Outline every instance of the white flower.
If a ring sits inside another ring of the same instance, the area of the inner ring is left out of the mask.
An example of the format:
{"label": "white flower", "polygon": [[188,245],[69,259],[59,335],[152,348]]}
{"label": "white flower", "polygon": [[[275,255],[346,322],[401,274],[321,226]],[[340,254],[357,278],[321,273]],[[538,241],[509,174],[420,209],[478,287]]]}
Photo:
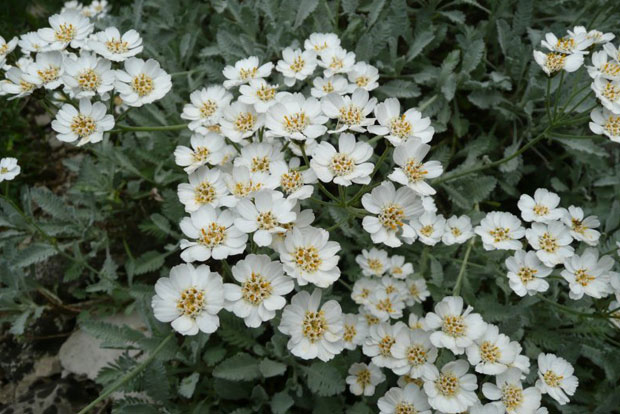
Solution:
{"label": "white flower", "polygon": [[612,41],[616,36],[612,33],[603,33],[599,31],[594,29],[589,31],[583,26],[576,26],[572,31],[568,31],[570,35],[577,36],[581,36],[582,33],[585,33],[587,39],[592,41],[593,44],[605,44]]}
{"label": "white flower", "polygon": [[298,49],[292,49],[291,47],[287,47],[282,52],[282,59],[277,62],[276,70],[284,75],[284,83],[289,87],[294,85],[298,80],[301,81],[305,79],[314,72],[317,64],[315,53]]}
{"label": "white flower", "polygon": [[[504,414],[504,412],[496,405],[492,403],[487,404],[483,406],[482,404],[478,403],[469,408],[468,414]],[[438,412],[437,414],[442,414]]]}
{"label": "white flower", "polygon": [[538,355],[538,379],[535,386],[544,394],[548,394],[562,406],[569,402],[569,396],[573,395],[578,385],[578,378],[572,374],[575,372],[573,366],[564,359],[553,354],[546,354],[542,353]]}
{"label": "white flower", "polygon": [[335,93],[341,95],[348,93],[349,89],[348,81],[344,77],[336,75],[336,76],[326,78],[320,77],[314,78],[313,82],[313,86],[311,89],[311,95],[317,98],[321,98],[331,93]]}
{"label": "white flower", "polygon": [[372,362],[379,367],[383,367],[392,368],[396,360],[392,355],[391,350],[399,333],[403,330],[410,329],[402,322],[399,321],[392,325],[387,322],[381,322],[370,326],[366,339],[363,345],[363,354],[372,358]]}
{"label": "white flower", "polygon": [[29,32],[20,36],[18,44],[23,54],[33,53],[37,53],[45,50],[48,48],[49,42],[45,41],[40,37],[38,32]]}
{"label": "white flower", "polygon": [[284,160],[274,162],[270,169],[273,176],[279,178],[279,186],[289,200],[303,200],[309,198],[312,194],[315,188],[312,184],[317,182],[316,175],[312,169],[299,170],[300,164],[300,158],[292,157],[288,165]]}
{"label": "white flower", "polygon": [[431,343],[429,338],[430,334],[420,329],[413,330],[409,329],[403,329],[397,334],[395,342],[391,348],[391,352],[395,360],[391,367],[394,373],[398,375],[407,375],[412,378],[420,378],[426,375],[431,371],[438,354],[437,350]]}
{"label": "white flower", "polygon": [[321,113],[321,105],[317,99],[310,97],[306,98],[302,93],[282,93],[278,98],[276,103],[271,107],[266,114],[265,126],[267,130],[266,135],[276,137],[286,137],[298,140],[312,140],[317,138],[326,133],[327,129],[323,124],[327,123],[328,118]]}
{"label": "white flower", "polygon": [[483,384],[482,391],[485,397],[491,400],[498,400],[495,405],[504,412],[511,414],[535,414],[536,410],[540,407],[541,399],[541,393],[537,388],[531,387],[524,389],[521,382],[521,371],[516,368],[511,368],[497,376],[495,384],[489,383]]}
{"label": "white flower", "polygon": [[236,101],[223,110],[223,116],[220,122],[221,126],[221,133],[227,138],[236,143],[240,142],[245,138],[252,136],[263,124],[265,115],[256,113],[253,106]]}
{"label": "white flower", "polygon": [[186,173],[190,174],[200,167],[206,164],[213,165],[217,165],[221,163],[224,154],[223,151],[225,144],[224,139],[219,135],[210,131],[207,135],[195,134],[190,137],[190,147],[181,146],[177,146],[174,152],[175,160],[176,165],[183,166]]}
{"label": "white flower", "polygon": [[394,387],[387,391],[384,396],[379,399],[377,404],[381,414],[399,414],[404,413],[427,414],[431,414],[430,406],[426,396],[418,385],[411,383],[402,388]]}
{"label": "white flower", "polygon": [[442,238],[446,221],[442,215],[437,215],[434,213],[426,212],[417,217],[414,217],[410,224],[414,229],[420,241],[424,244],[433,246],[439,242]]}
{"label": "white flower", "polygon": [[388,269],[389,274],[395,278],[401,279],[405,279],[414,272],[413,265],[410,263],[405,263],[405,256],[395,255],[390,258],[389,268]]}
{"label": "white flower", "polygon": [[228,65],[225,67],[222,73],[227,80],[223,82],[223,86],[228,89],[234,86],[237,86],[248,82],[253,79],[265,78],[270,76],[273,67],[273,63],[269,62],[259,66],[259,60],[257,56],[252,56],[235,62],[234,66]]}
{"label": "white flower", "polygon": [[[620,81],[612,81],[600,77],[593,80],[591,87],[597,97],[605,108],[616,115],[620,115]],[[613,125],[613,123],[610,127],[613,132]]]}
{"label": "white flower", "polygon": [[274,251],[279,252],[283,247],[287,236],[292,233],[293,229],[299,229],[301,230],[310,227],[315,218],[313,211],[310,209],[301,210],[300,203],[297,203],[293,209],[296,215],[296,219],[290,223],[281,225],[287,230],[285,232],[272,234],[272,245],[270,246]]}
{"label": "white flower", "polygon": [[233,96],[220,85],[213,85],[190,93],[190,103],[185,104],[181,116],[182,119],[190,120],[188,128],[193,131],[197,130],[200,126],[209,126],[219,123],[223,109],[229,105]]}
{"label": "white flower", "polygon": [[373,110],[377,102],[376,98],[369,98],[369,92],[363,89],[357,87],[351,96],[345,95],[343,96],[335,93],[331,93],[321,99],[321,107],[323,112],[327,117],[338,120],[338,124],[335,130],[329,131],[329,133],[340,132],[348,129],[357,132],[363,133],[369,125],[374,124],[376,118],[366,118]]}
{"label": "white flower", "polygon": [[42,86],[46,89],[54,90],[61,85],[64,71],[63,55],[59,52],[41,52],[36,54],[35,61],[26,68],[25,69],[26,75],[24,78],[26,81],[39,87]]}
{"label": "white flower", "polygon": [[484,334],[465,350],[470,364],[475,367],[475,371],[487,375],[496,375],[506,372],[511,365],[521,349],[518,342],[512,342],[508,336],[500,333],[498,327],[488,323]]}
{"label": "white flower", "polygon": [[137,55],[142,52],[143,48],[142,40],[139,34],[136,30],[130,30],[121,35],[119,31],[116,27],[109,27],[104,30],[95,34],[88,42],[88,46],[96,53],[111,61],[120,62]]}
{"label": "white flower", "polygon": [[394,151],[393,156],[394,162],[398,167],[387,177],[391,180],[403,185],[407,186],[420,195],[432,195],[436,193],[435,189],[428,184],[426,180],[440,176],[443,172],[443,168],[440,162],[436,161],[431,161],[423,162],[424,157],[428,154],[430,146],[415,140],[409,140]]}
{"label": "white flower", "polygon": [[281,146],[279,143],[255,142],[244,146],[241,150],[240,154],[234,161],[234,167],[246,166],[252,172],[262,172],[269,173],[271,165],[275,162],[284,160],[284,155],[281,151]]}
{"label": "white flower", "polygon": [[582,209],[571,205],[567,210],[564,211],[563,221],[566,226],[570,229],[570,233],[573,238],[579,241],[582,241],[591,246],[596,246],[600,237],[600,232],[593,229],[600,227],[600,220],[595,216],[589,216],[584,218],[584,213]]}
{"label": "white flower", "polygon": [[335,47],[329,48],[320,51],[319,56],[318,65],[324,68],[324,77],[330,77],[336,74],[347,73],[352,69],[355,63],[355,52],[350,52],[340,47]]}
{"label": "white flower", "polygon": [[535,252],[531,251],[527,252],[520,250],[515,252],[514,256],[509,257],[505,260],[505,264],[508,270],[507,276],[509,280],[509,287],[518,295],[523,297],[527,294],[534,295],[539,292],[544,292],[548,290],[550,284],[544,278],[551,273],[553,269],[544,265],[538,258]]}
{"label": "white flower", "polygon": [[390,318],[395,319],[400,319],[403,314],[403,310],[405,306],[404,298],[396,292],[391,292],[389,293],[384,290],[379,290],[371,293],[367,306],[368,310],[382,322],[389,320]]}
{"label": "white flower", "polygon": [[533,197],[525,194],[521,194],[518,204],[523,220],[527,222],[539,222],[546,223],[561,219],[563,215],[562,209],[558,207],[561,198],[558,195],[543,188],[538,188],[535,192]]}
{"label": "white flower", "polygon": [[204,166],[199,168],[188,176],[189,183],[182,183],[178,185],[177,192],[179,200],[185,207],[185,211],[190,213],[196,211],[203,205],[210,205],[213,207],[219,207],[222,203],[222,198],[228,194],[228,190],[224,181],[220,169],[211,169]]}
{"label": "white flower", "polygon": [[8,94],[13,95],[9,100],[31,95],[37,87],[37,84],[31,82],[32,78],[18,67],[11,67],[5,74],[6,80],[0,82],[1,91],[0,95]]}
{"label": "white flower", "polygon": [[340,244],[329,240],[329,233],[322,229],[311,227],[301,229],[295,228],[286,237],[284,244],[280,250],[280,259],[284,265],[285,272],[290,276],[296,279],[299,285],[303,286],[310,283],[322,288],[326,288],[335,282],[340,276],[340,270],[337,265],[340,257],[336,254],[340,249]]}
{"label": "white flower", "polygon": [[0,38],[0,67],[1,69],[4,65],[6,57],[6,56],[14,50],[18,42],[17,36],[13,38],[7,42],[1,35]]}
{"label": "white flower", "polygon": [[189,217],[184,217],[180,223],[180,227],[185,236],[193,240],[181,239],[180,246],[182,250],[181,257],[185,262],[206,261],[212,257],[216,260],[224,259],[229,256],[243,253],[248,238],[247,234],[243,233],[233,226],[234,217],[232,211],[228,210],[220,211],[207,204],[192,212]]}
{"label": "white flower", "polygon": [[21,170],[20,165],[19,167],[17,158],[7,157],[0,159],[0,182],[13,180],[16,176],[20,174]]}
{"label": "white flower", "polygon": [[325,50],[330,49],[334,49],[339,47],[341,42],[337,35],[333,33],[312,33],[309,38],[305,40],[304,45],[305,50],[314,52],[319,53]]}
{"label": "white flower", "polygon": [[114,88],[115,75],[111,68],[111,62],[107,60],[99,58],[89,53],[82,53],[79,58],[70,57],[64,61],[65,70],[63,77],[63,81],[69,91],[70,97],[78,99],[95,96],[96,94],[103,95]]}
{"label": "white flower", "polygon": [[377,249],[373,247],[370,251],[365,249],[362,250],[362,253],[356,256],[355,261],[361,267],[363,276],[382,276],[388,269],[390,264],[388,256],[386,251]]}
{"label": "white flower", "polygon": [[379,77],[378,70],[377,68],[365,62],[357,62],[348,73],[348,78],[351,83],[349,88],[349,92],[353,92],[357,87],[370,91],[376,89],[379,85],[378,81]]}
{"label": "white flower", "polygon": [[353,350],[364,343],[367,335],[367,326],[365,325],[363,316],[356,314],[344,314],[343,327],[343,344],[345,349]]}
{"label": "white flower", "polygon": [[53,130],[57,132],[57,139],[64,142],[72,142],[79,140],[76,145],[80,146],[89,143],[101,142],[104,132],[112,129],[114,125],[114,119],[112,115],[106,114],[106,105],[101,102],[95,102],[93,105],[89,99],[81,99],[79,102],[79,110],[70,104],[64,104],[57,113],[56,118],[51,125]]}
{"label": "white flower", "polygon": [[378,279],[378,283],[375,289],[383,291],[387,294],[396,294],[403,299],[407,296],[407,287],[405,281],[394,278],[386,275]]}
{"label": "white flower", "polygon": [[596,108],[592,110],[591,115],[592,122],[589,123],[590,130],[595,134],[608,136],[612,142],[620,143],[620,115],[615,114],[605,108]]}
{"label": "white flower", "polygon": [[610,57],[617,62],[620,62],[620,50],[614,45],[610,42],[603,45],[603,49],[607,52],[608,56]]}
{"label": "white flower", "polygon": [[559,221],[555,221],[547,224],[539,223],[532,223],[532,227],[526,230],[526,237],[529,243],[536,251],[536,255],[546,266],[551,267],[562,263],[574,254],[574,249],[569,245],[573,240],[567,227]]}
{"label": "white flower", "polygon": [[224,307],[224,290],[221,276],[217,273],[211,272],[209,266],[203,265],[195,267],[190,264],[181,264],[171,268],[169,278],[160,278],[155,285],[156,294],[152,300],[154,315],[157,320],[164,322],[171,322],[172,328],[183,335],[196,335],[199,330],[205,333],[215,332],[219,326],[218,312]]}
{"label": "white flower", "polygon": [[511,213],[494,211],[487,214],[477,227],[473,231],[480,236],[485,250],[492,250],[496,249],[505,250],[520,250],[522,247],[520,240],[525,234],[525,230],[521,225],[521,221]]}
{"label": "white flower", "polygon": [[425,280],[421,278],[410,278],[406,280],[407,294],[406,304],[409,306],[413,306],[416,303],[421,303],[425,301],[430,295],[427,285]]}
{"label": "white flower", "polygon": [[430,339],[433,344],[439,348],[449,348],[455,355],[463,354],[464,350],[471,345],[483,335],[486,329],[486,324],[478,313],[471,313],[474,309],[469,305],[463,312],[463,298],[456,296],[449,296],[443,298],[440,302],[435,305],[434,312],[427,313],[425,317],[425,325],[428,330],[442,329],[432,333]]}
{"label": "white flower", "polygon": [[[610,312],[609,317],[609,321],[615,328],[620,329],[620,304],[619,295],[620,294],[616,293],[616,300],[611,301],[608,307],[608,311]],[[616,273],[618,276],[620,274]]]}
{"label": "white flower", "polygon": [[64,49],[69,45],[73,48],[77,49],[83,47],[88,37],[92,32],[94,27],[90,20],[77,11],[67,11],[66,12],[52,15],[48,20],[51,28],[43,28],[38,30],[39,37],[48,43],[47,50],[59,50]]}
{"label": "white flower", "polygon": [[333,182],[338,185],[349,186],[354,183],[357,184],[366,184],[370,183],[370,176],[375,165],[367,161],[373,156],[373,149],[368,143],[361,141],[356,141],[353,134],[346,133],[342,133],[338,140],[338,151],[333,145],[326,141],[321,142],[313,151],[310,166],[320,180],[324,182]]}
{"label": "white flower", "polygon": [[375,387],[379,384],[385,381],[385,376],[377,366],[372,363],[368,364],[362,363],[353,363],[348,371],[349,375],[346,378],[346,383],[349,384],[349,389],[352,394],[357,395],[372,396],[375,391]]}
{"label": "white flower", "polygon": [[239,89],[240,93],[238,100],[243,103],[254,106],[254,109],[259,113],[266,113],[269,109],[272,106],[277,102],[277,98],[283,93],[276,93],[278,85],[271,85],[263,79],[253,79],[246,85],[241,85]]}
{"label": "white flower", "polygon": [[540,51],[535,51],[532,53],[536,62],[542,69],[549,76],[564,69],[568,73],[574,72],[582,66],[584,61],[583,55],[579,53],[569,54],[554,51],[545,53]]}
{"label": "white flower", "polygon": [[471,238],[474,234],[472,229],[471,218],[468,216],[465,215],[461,216],[452,216],[447,220],[442,237],[442,242],[447,245],[462,244]]}
{"label": "white flower", "polygon": [[365,194],[362,198],[362,205],[372,215],[364,217],[362,222],[364,230],[370,233],[372,241],[376,243],[383,243],[391,247],[397,247],[401,245],[401,238],[411,243],[416,236],[414,230],[406,221],[423,212],[422,203],[413,191],[407,187],[402,187],[397,190],[391,182],[385,181],[379,186],[373,189],[370,194]]}
{"label": "white flower", "polygon": [[595,78],[600,77],[611,80],[620,80],[620,64],[614,60],[608,61],[609,54],[605,51],[598,51],[593,53],[592,58],[592,66],[587,66],[587,70],[590,77],[594,79]]}
{"label": "white flower", "polygon": [[425,330],[424,318],[419,316],[418,315],[414,313],[410,313],[408,319],[408,325],[410,329],[415,330]]}
{"label": "white flower", "polygon": [[283,333],[290,336],[287,346],[293,355],[303,359],[311,359],[318,358],[326,363],[343,350],[343,318],[340,305],[334,300],[327,301],[320,307],[321,293],[320,289],[315,289],[311,295],[303,290],[291,298],[291,303],[284,308],[278,329]]}
{"label": "white flower", "polygon": [[287,225],[296,219],[296,214],[292,211],[294,207],[294,203],[284,198],[282,193],[274,191],[260,191],[254,196],[254,203],[248,199],[244,199],[239,201],[236,206],[236,210],[239,216],[235,220],[235,226],[244,233],[253,233],[253,240],[259,246],[269,246],[272,242],[272,235],[275,233],[284,233],[286,230],[283,226]]}
{"label": "white flower", "polygon": [[276,188],[278,184],[276,177],[272,177],[268,173],[261,171],[251,172],[246,166],[241,166],[232,168],[232,174],[226,174],[224,179],[232,196],[223,203],[229,207],[235,207],[239,200],[250,197],[255,193],[261,190],[271,190]]}
{"label": "white flower", "polygon": [[371,279],[367,277],[363,277],[357,280],[356,280],[353,286],[351,297],[354,302],[359,305],[368,305],[370,302],[370,295],[375,289],[379,287],[379,283],[375,279]]}
{"label": "white flower", "polygon": [[464,360],[457,360],[448,363],[443,366],[440,371],[433,365],[430,371],[425,377],[424,390],[427,396],[430,406],[445,413],[461,413],[479,401],[475,391],[478,387],[475,374],[468,374],[469,364]]}
{"label": "white flower", "polygon": [[224,284],[225,308],[239,317],[244,319],[246,326],[254,328],[259,326],[263,322],[274,318],[277,310],[282,309],[286,303],[284,296],[294,290],[294,281],[283,275],[282,263],[275,261],[271,261],[268,255],[260,255],[250,254],[232,267],[232,275],[239,284]]}
{"label": "white flower", "polygon": [[597,249],[593,248],[587,248],[581,256],[575,255],[567,259],[564,263],[565,269],[561,273],[562,277],[569,283],[570,292],[569,297],[574,300],[578,300],[582,298],[584,294],[591,297],[599,299],[608,296],[612,291],[610,284],[610,272],[614,265],[614,260],[609,256],[602,256],[599,260],[599,254]]}
{"label": "white flower", "polygon": [[89,13],[92,17],[101,18],[107,15],[108,9],[108,0],[93,0],[88,7],[88,11],[84,10],[83,13]]}
{"label": "white flower", "polygon": [[399,101],[395,98],[389,98],[375,107],[375,114],[380,125],[376,125],[369,127],[369,132],[378,135],[385,136],[394,146],[398,146],[406,142],[411,138],[415,139],[423,143],[427,143],[431,141],[434,133],[434,129],[431,125],[430,117],[422,117],[421,113],[415,109],[409,109],[401,115]]}
{"label": "white flower", "polygon": [[116,71],[116,79],[115,87],[124,103],[133,107],[138,107],[153,102],[162,98],[169,92],[172,86],[171,80],[171,76],[161,69],[160,65],[155,59],[148,59],[145,63],[144,59],[130,58],[124,62],[124,70],[120,70]]}
{"label": "white flower", "polygon": [[589,38],[587,32],[579,30],[575,32],[568,31],[568,36],[558,38],[552,33],[545,33],[545,39],[541,41],[541,45],[549,50],[568,54],[585,52],[585,50],[591,46],[593,42],[593,39]]}

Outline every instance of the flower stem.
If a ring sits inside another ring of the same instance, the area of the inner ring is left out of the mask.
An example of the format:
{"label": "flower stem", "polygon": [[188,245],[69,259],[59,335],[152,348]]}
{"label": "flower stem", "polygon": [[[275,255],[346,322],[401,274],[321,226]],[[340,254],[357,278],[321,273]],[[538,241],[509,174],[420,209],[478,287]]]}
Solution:
{"label": "flower stem", "polygon": [[174,124],[176,125],[156,126],[137,126],[117,125],[117,128],[107,132],[113,133],[126,131],[129,132],[137,132],[160,131],[168,131],[181,130],[186,128],[188,124]]}
{"label": "flower stem", "polygon": [[475,243],[476,238],[477,237],[473,236],[468,244],[457,278],[456,282],[453,289],[453,295],[459,297],[465,273],[471,251]]}

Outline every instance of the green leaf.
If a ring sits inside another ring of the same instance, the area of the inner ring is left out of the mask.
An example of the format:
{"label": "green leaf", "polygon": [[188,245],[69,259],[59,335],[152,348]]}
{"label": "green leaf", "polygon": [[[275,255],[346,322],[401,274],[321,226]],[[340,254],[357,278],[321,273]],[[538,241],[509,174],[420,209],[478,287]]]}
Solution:
{"label": "green leaf", "polygon": [[341,4],[344,12],[348,14],[355,14],[356,11],[359,5],[359,0],[343,0]]}
{"label": "green leaf", "polygon": [[240,353],[223,361],[213,369],[213,376],[219,378],[235,381],[247,381],[259,378],[261,374],[258,365],[259,361],[248,354],[244,353]]}
{"label": "green leaf", "polygon": [[307,384],[310,390],[320,396],[332,396],[344,392],[345,388],[345,383],[343,378],[339,371],[332,365],[322,362],[314,362],[309,367],[303,368],[306,375]]}
{"label": "green leaf", "polygon": [[294,25],[293,24],[293,29],[297,29],[305,20],[317,7],[319,3],[319,0],[305,0],[297,3],[298,7]]}
{"label": "green leaf", "polygon": [[128,273],[135,275],[139,275],[151,272],[157,270],[163,266],[166,253],[160,253],[156,251],[148,251],[136,259],[129,262],[128,269]]}
{"label": "green leaf", "polygon": [[268,359],[262,359],[259,364],[259,369],[263,377],[267,378],[281,375],[285,373],[287,368],[285,364],[275,361]]}
{"label": "green leaf", "polygon": [[39,243],[34,243],[19,252],[16,258],[12,264],[16,267],[21,268],[26,267],[33,264],[42,262],[58,253],[56,249],[52,246],[47,244]]}
{"label": "green leaf", "polygon": [[533,12],[533,4],[532,0],[519,0],[517,3],[517,8],[515,14],[513,18],[513,23],[512,27],[515,35],[522,35],[531,24]]}
{"label": "green leaf", "polygon": [[75,220],[75,215],[73,209],[68,207],[61,198],[52,193],[51,191],[44,187],[36,187],[30,190],[30,193],[33,199],[41,209],[55,218],[66,220]]}
{"label": "green leaf", "polygon": [[406,57],[407,62],[411,61],[420,54],[423,50],[435,37],[432,27],[416,35],[414,40],[410,47]]}
{"label": "green leaf", "polygon": [[463,50],[463,58],[461,70],[464,73],[469,73],[475,69],[481,61],[483,56],[484,52],[485,45],[483,39],[475,39],[467,44],[467,48]]}
{"label": "green leaf", "polygon": [[368,26],[372,26],[377,20],[382,11],[386,1],[384,0],[373,0],[370,5],[364,8],[368,10]]}
{"label": "green leaf", "polygon": [[283,414],[288,413],[289,408],[293,406],[294,401],[286,391],[282,391],[273,395],[271,399],[270,407],[273,413],[274,414]]}
{"label": "green leaf", "polygon": [[186,398],[191,398],[193,395],[197,384],[200,378],[200,373],[195,372],[190,375],[184,378],[179,385],[178,394]]}
{"label": "green leaf", "polygon": [[420,96],[421,92],[418,86],[414,83],[410,81],[404,80],[391,80],[379,87],[377,91],[389,97],[406,98],[414,98]]}

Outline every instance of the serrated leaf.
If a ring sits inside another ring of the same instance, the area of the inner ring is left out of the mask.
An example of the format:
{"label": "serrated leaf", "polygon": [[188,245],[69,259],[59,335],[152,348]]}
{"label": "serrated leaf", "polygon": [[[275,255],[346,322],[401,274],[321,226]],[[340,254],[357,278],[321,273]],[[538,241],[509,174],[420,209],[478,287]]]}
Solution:
{"label": "serrated leaf", "polygon": [[55,218],[66,220],[70,220],[75,219],[75,215],[72,209],[67,206],[62,199],[46,188],[42,187],[38,187],[30,190],[31,197],[41,209]]}
{"label": "serrated leaf", "polygon": [[415,35],[414,40],[409,49],[406,59],[408,62],[412,60],[419,55],[422,51],[435,37],[431,27],[430,29],[422,32]]}
{"label": "serrated leaf", "polygon": [[286,391],[275,393],[271,399],[270,406],[273,414],[283,414],[288,413],[289,408],[293,406],[294,401]]}
{"label": "serrated leaf", "polygon": [[589,139],[562,139],[560,142],[565,146],[577,151],[598,156],[599,157],[609,157],[609,153],[598,145],[593,141]]}
{"label": "serrated leaf", "polygon": [[305,0],[298,3],[297,4],[298,7],[293,28],[294,29],[298,28],[305,20],[317,7],[319,3],[319,0]]}
{"label": "serrated leaf", "polygon": [[421,92],[418,86],[414,83],[410,81],[404,80],[391,80],[379,87],[377,91],[389,97],[406,98],[412,98],[420,96]]}
{"label": "serrated leaf", "polygon": [[344,379],[338,370],[333,366],[323,362],[314,362],[309,367],[303,368],[306,375],[307,384],[310,390],[320,396],[329,396],[336,395],[343,392],[345,389]]}
{"label": "serrated leaf", "polygon": [[35,243],[28,246],[24,249],[19,252],[16,258],[12,264],[16,267],[21,268],[37,263],[44,261],[50,257],[55,255],[59,252],[52,246],[47,244],[39,243]]}
{"label": "serrated leaf", "polygon": [[341,4],[342,7],[344,12],[348,14],[354,14],[356,11],[359,5],[359,0],[343,0]]}
{"label": "serrated leaf", "polygon": [[143,254],[139,257],[131,262],[130,270],[132,275],[139,275],[143,274],[157,270],[163,266],[166,254],[155,251],[150,251]]}
{"label": "serrated leaf", "polygon": [[213,376],[219,378],[235,381],[247,381],[259,378],[261,374],[258,365],[259,361],[248,354],[244,353],[240,353],[223,361],[213,369]]}
{"label": "serrated leaf", "polygon": [[186,377],[180,382],[178,390],[178,394],[186,398],[191,398],[193,395],[197,384],[200,378],[200,373],[195,372],[190,375]]}
{"label": "serrated leaf", "polygon": [[259,369],[263,377],[267,378],[281,375],[285,373],[287,368],[285,364],[275,361],[268,359],[262,359],[259,364]]}

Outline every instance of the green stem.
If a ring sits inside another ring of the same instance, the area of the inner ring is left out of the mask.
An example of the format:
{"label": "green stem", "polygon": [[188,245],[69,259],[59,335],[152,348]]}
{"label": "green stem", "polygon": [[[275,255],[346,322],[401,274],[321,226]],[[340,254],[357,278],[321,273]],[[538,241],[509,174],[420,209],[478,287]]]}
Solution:
{"label": "green stem", "polygon": [[564,71],[562,71],[560,75],[560,79],[558,88],[556,90],[555,96],[555,100],[553,114],[553,119],[555,122],[557,115],[559,102],[563,84],[564,80]]}
{"label": "green stem", "polygon": [[473,236],[468,244],[457,278],[455,285],[453,289],[453,295],[459,297],[465,273],[471,251],[475,243],[476,238],[477,237]]}
{"label": "green stem", "polygon": [[156,126],[134,126],[120,125],[116,125],[117,128],[107,132],[113,133],[126,131],[129,132],[138,132],[161,131],[168,131],[181,130],[186,128],[188,124],[174,124],[176,125]]}
{"label": "green stem", "polygon": [[[390,144],[389,146],[386,141],[386,147],[377,162],[370,177],[371,182],[381,166],[388,154],[390,149]],[[354,205],[370,188],[374,188],[374,186],[365,185],[356,193],[348,204],[349,205]]]}
{"label": "green stem", "polygon": [[[322,192],[329,198],[337,203],[341,202],[330,192],[324,187],[322,183],[318,179],[317,184],[318,186],[320,191]],[[300,149],[301,150],[303,159],[306,166],[310,167],[310,162],[305,149],[305,143],[301,142],[303,143],[296,143]]]}
{"label": "green stem", "polygon": [[575,310],[567,306],[565,306],[548,299],[542,295],[535,295],[540,299],[545,302],[550,304],[558,309],[562,310],[565,312],[573,314],[579,316],[591,318],[606,318],[598,313],[586,313]]}
{"label": "green stem", "polygon": [[545,98],[545,104],[548,121],[550,123],[552,122],[549,101],[550,103],[549,97],[550,93],[551,79],[549,76],[547,79],[546,93]]}
{"label": "green stem", "polygon": [[135,377],[149,365],[158,354],[174,336],[174,332],[172,332],[167,336],[166,336],[149,356],[142,362],[122,377],[120,378],[107,388],[94,400],[80,411],[78,414],[84,414],[88,412],[120,387]]}

